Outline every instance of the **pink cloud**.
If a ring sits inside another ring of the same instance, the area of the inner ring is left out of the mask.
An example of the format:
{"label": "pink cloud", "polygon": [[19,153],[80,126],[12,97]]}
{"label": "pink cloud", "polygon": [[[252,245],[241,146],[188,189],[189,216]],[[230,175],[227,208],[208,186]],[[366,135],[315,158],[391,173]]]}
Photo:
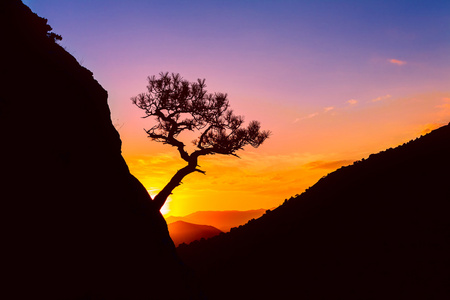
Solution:
{"label": "pink cloud", "polygon": [[354,105],[358,103],[358,101],[354,99],[349,99],[351,100],[349,100],[345,102],[351,105]]}
{"label": "pink cloud", "polygon": [[395,64],[401,66],[407,63],[406,62],[406,61],[399,60],[395,59],[392,59],[388,60],[390,63]]}

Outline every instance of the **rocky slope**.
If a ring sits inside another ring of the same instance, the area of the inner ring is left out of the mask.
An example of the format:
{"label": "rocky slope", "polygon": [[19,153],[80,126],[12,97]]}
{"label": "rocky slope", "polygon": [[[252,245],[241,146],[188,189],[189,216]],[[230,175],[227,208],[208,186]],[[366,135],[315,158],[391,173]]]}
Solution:
{"label": "rocky slope", "polygon": [[2,58],[0,100],[1,217],[2,223],[2,270],[4,281],[2,292],[11,294],[4,299],[186,299],[198,297],[190,284],[189,275],[176,255],[174,245],[168,234],[167,226],[159,211],[153,208],[150,198],[141,183],[131,175],[121,155],[121,140],[111,121],[106,92],[93,77],[92,73],[83,67],[55,41],[59,37],[51,32],[46,19],[40,18],[19,1],[2,0],[0,6],[1,50]]}
{"label": "rocky slope", "polygon": [[273,211],[267,211],[265,215],[225,234],[204,241],[194,242],[187,246],[180,245],[177,249],[184,261],[197,272],[210,299],[444,299],[450,298],[449,274],[450,266],[450,217],[450,155],[450,124],[397,148],[387,150],[329,174],[301,195],[290,199]]}

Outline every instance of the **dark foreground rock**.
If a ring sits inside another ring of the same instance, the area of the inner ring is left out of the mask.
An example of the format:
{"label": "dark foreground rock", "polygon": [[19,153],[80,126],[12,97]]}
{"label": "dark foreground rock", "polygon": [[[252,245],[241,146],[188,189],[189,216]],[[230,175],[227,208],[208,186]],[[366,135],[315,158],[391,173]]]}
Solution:
{"label": "dark foreground rock", "polygon": [[1,49],[0,114],[0,192],[2,267],[3,279],[1,293],[9,294],[2,299],[192,299],[197,297],[188,273],[177,256],[165,222],[158,210],[153,207],[150,197],[139,181],[131,175],[121,155],[121,140],[111,121],[106,92],[93,77],[91,72],[78,64],[74,58],[55,42],[59,37],[51,33],[45,19],[40,18],[19,1],[2,0],[0,6]]}

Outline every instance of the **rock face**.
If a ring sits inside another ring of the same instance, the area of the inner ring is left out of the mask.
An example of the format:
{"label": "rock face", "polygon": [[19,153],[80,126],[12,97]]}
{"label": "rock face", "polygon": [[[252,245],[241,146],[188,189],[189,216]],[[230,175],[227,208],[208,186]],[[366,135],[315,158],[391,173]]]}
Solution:
{"label": "rock face", "polygon": [[107,103],[107,92],[94,80],[91,72],[79,65],[75,59],[55,42],[56,35],[48,32],[51,28],[46,24],[47,20],[39,17],[19,1],[3,0],[0,5],[1,50],[0,131],[1,187],[0,191],[2,230],[2,278],[8,278],[1,291],[10,293],[7,299],[185,299],[197,297],[190,287],[187,272],[177,257],[164,220],[158,210],[153,207],[150,197],[139,181],[131,175],[121,155],[121,140],[110,119],[110,113]]}

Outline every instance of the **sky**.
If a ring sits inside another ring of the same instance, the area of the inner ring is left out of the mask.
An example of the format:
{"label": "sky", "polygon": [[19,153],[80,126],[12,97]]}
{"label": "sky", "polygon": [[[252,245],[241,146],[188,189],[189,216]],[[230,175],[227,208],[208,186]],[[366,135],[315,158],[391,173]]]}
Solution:
{"label": "sky", "polygon": [[428,0],[327,1],[323,0],[273,1],[257,0],[202,1],[102,0],[24,0],[25,4],[42,17],[47,18],[55,33],[62,35],[61,45],[84,66],[92,71],[96,80],[107,90],[112,120],[122,139],[122,153],[131,171],[144,185],[152,196],[156,194],[184,164],[175,148],[150,141],[143,129],[152,127],[152,120],[141,118],[146,114],[132,104],[130,98],[146,91],[147,77],[165,71],[179,73],[190,82],[205,77],[208,92],[227,92],[231,106],[236,114],[245,116],[245,121],[260,120],[263,129],[272,131],[271,137],[257,149],[249,147],[239,153],[240,158],[217,155],[201,158],[199,163],[206,174],[194,173],[185,178],[163,209],[165,214],[179,216],[202,210],[242,210],[277,207],[286,199],[302,192],[333,170],[388,148],[399,145],[450,122],[450,1]]}

